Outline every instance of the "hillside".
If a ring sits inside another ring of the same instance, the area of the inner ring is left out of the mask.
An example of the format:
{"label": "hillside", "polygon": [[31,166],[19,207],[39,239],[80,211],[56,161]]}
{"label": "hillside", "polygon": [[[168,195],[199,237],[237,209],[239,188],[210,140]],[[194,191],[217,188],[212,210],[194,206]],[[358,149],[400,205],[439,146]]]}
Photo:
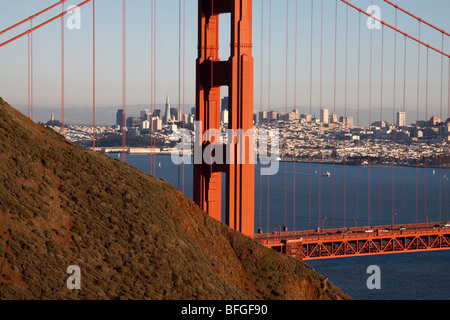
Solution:
{"label": "hillside", "polygon": [[[344,299],[349,297],[305,264],[286,257],[267,249],[209,217],[168,183],[147,175],[132,167],[98,153],[91,152],[69,142],[49,129],[35,124],[0,99],[0,245],[0,299],[268,299]],[[69,291],[66,286],[66,270],[71,264],[81,267],[82,290]]]}

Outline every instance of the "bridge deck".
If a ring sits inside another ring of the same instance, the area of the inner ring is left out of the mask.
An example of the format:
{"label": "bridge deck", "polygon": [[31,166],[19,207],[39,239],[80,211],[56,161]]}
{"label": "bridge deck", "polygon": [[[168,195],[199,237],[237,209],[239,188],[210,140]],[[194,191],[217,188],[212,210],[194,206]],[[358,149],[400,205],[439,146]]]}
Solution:
{"label": "bridge deck", "polygon": [[256,235],[255,239],[266,246],[300,260],[305,260],[373,255],[450,249],[450,224],[441,221],[441,223],[415,224],[402,225],[352,228],[294,232],[276,232],[269,234]]}

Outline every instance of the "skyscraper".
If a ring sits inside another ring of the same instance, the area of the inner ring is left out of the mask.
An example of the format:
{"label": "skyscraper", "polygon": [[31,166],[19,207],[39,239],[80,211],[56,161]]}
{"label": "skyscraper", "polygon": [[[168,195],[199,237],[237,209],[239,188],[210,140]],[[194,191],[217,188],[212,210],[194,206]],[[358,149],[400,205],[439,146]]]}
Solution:
{"label": "skyscraper", "polygon": [[170,115],[169,119],[171,119],[175,121],[179,121],[178,117],[178,113],[179,109],[177,108],[171,107],[170,110]]}
{"label": "skyscraper", "polygon": [[221,111],[226,110],[228,110],[229,106],[229,99],[228,97],[224,97],[221,101]]}
{"label": "skyscraper", "polygon": [[227,109],[226,109],[222,111],[221,114],[221,122],[225,124],[228,124],[228,121],[229,113]]}
{"label": "skyscraper", "polygon": [[155,109],[153,115],[154,117],[158,117],[158,118],[162,119],[162,111],[159,109]]}
{"label": "skyscraper", "polygon": [[278,119],[278,112],[276,111],[269,111],[267,114],[267,118],[269,122],[273,121],[277,121]]}
{"label": "skyscraper", "polygon": [[171,117],[170,104],[170,100],[168,95],[166,99],[165,111],[164,124],[168,124]]}
{"label": "skyscraper", "polygon": [[322,124],[328,124],[329,122],[329,110],[325,108],[321,108],[320,113],[320,120]]}
{"label": "skyscraper", "polygon": [[267,111],[261,111],[259,114],[259,122],[267,121]]}
{"label": "skyscraper", "polygon": [[122,127],[123,123],[123,109],[119,109],[116,114],[116,124]]}
{"label": "skyscraper", "polygon": [[338,120],[337,116],[335,112],[332,112],[332,113],[329,118],[330,118],[330,123],[337,123],[338,121]]}
{"label": "skyscraper", "polygon": [[353,128],[354,119],[353,116],[341,116],[340,118],[340,122],[345,126],[348,128]]}
{"label": "skyscraper", "polygon": [[406,125],[406,113],[402,111],[398,111],[400,112],[397,112],[397,126],[400,127],[405,127]]}
{"label": "skyscraper", "polygon": [[142,109],[144,110],[140,110],[140,118],[141,118],[145,119],[147,116],[147,114],[150,114],[150,111],[147,109]]}

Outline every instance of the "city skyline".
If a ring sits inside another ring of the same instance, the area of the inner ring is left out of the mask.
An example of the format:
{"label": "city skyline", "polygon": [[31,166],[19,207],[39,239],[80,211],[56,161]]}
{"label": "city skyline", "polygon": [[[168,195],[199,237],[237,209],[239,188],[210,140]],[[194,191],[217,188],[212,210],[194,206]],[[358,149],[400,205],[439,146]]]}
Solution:
{"label": "city skyline", "polygon": [[[254,0],[253,39],[255,109],[275,109],[281,111],[287,107],[306,107],[319,114],[322,107],[364,111],[370,110],[372,120],[379,118],[381,104],[386,112],[392,113],[394,103],[393,90],[393,48],[395,38],[392,30],[384,29],[383,102],[380,98],[381,59],[380,54],[381,30],[368,31],[365,16],[361,20],[361,60],[359,102],[355,89],[357,85],[357,53],[358,13],[348,8],[349,34],[347,49],[347,62],[345,58],[346,29],[346,7],[338,1],[337,36],[335,40],[335,1],[324,0],[323,23],[323,48],[320,40],[321,20],[321,1],[313,1],[313,22],[312,61],[307,47],[311,46],[310,30],[311,0],[289,0],[288,31],[288,54],[286,55],[286,1],[276,2]],[[120,106],[121,66],[121,1],[97,2],[98,11],[107,14],[98,14],[97,93],[97,107]],[[395,111],[402,110],[404,104],[411,115],[419,106],[419,118],[425,118],[425,104],[431,114],[440,115],[440,76],[441,59],[436,53],[430,52],[429,69],[429,94],[426,102],[425,73],[426,48],[421,48],[420,87],[419,105],[417,105],[417,43],[407,40],[406,83],[408,88],[403,92],[403,60],[404,42],[403,37],[397,36],[397,50]],[[149,4],[145,1],[127,1],[128,68],[127,89],[128,105],[150,105],[150,47]],[[171,95],[174,106],[183,103],[179,95],[178,81],[179,47],[178,0],[157,2],[157,75],[156,102],[163,105],[166,96]],[[66,108],[91,108],[91,85],[91,11],[88,5],[81,9],[81,30],[66,31]],[[59,23],[55,22],[46,27],[46,32],[38,31],[34,32],[35,58],[35,108],[59,108],[60,96]],[[0,66],[9,77],[0,77],[0,85],[3,89],[2,96],[16,106],[26,106],[26,70],[22,60],[26,61],[26,37],[18,42],[3,47],[0,51],[0,60],[9,62]],[[185,106],[194,105],[194,87],[197,34],[195,2],[187,0],[186,5]],[[13,4],[5,2],[0,3],[1,10],[8,13],[2,20],[1,29],[52,4],[51,0],[28,1],[20,0]],[[449,26],[442,7],[449,6],[435,1],[427,2],[398,0],[399,5],[420,14],[423,19],[430,20],[445,30]],[[360,1],[357,5],[364,9],[373,3],[380,6],[383,20],[393,23],[394,19],[393,10],[381,1]],[[442,46],[440,34],[423,25],[420,38],[438,48]],[[298,2],[297,74],[296,105],[294,101],[294,84],[295,8]],[[398,27],[417,37],[417,24],[410,21],[407,16],[398,12]],[[445,71],[443,81],[444,95],[444,118],[448,103],[447,91],[448,81]],[[336,100],[334,100],[334,45],[337,39],[336,74]],[[370,32],[374,54],[372,58],[372,77],[369,77],[369,60]],[[261,8],[264,4],[264,39],[261,47]],[[229,35],[221,33],[221,49],[229,46]],[[271,46],[269,50],[269,5],[271,5]],[[347,95],[345,95],[345,68],[347,64]],[[220,50],[221,59],[227,58],[227,50]],[[286,57],[290,66],[287,78],[285,70]],[[59,12],[60,8],[44,16],[48,18]],[[10,34],[1,35],[0,41],[9,39]],[[449,45],[448,40],[443,39],[444,52]],[[226,26],[227,20],[225,15],[219,22]],[[322,68],[319,62],[320,50],[323,54]],[[67,1],[66,7],[78,3],[75,1]],[[269,86],[269,54],[271,55],[270,70],[270,91]],[[322,69],[322,91],[320,87],[320,69]],[[444,61],[444,70],[448,68],[447,57]],[[370,83],[372,100],[368,100]],[[221,96],[226,96],[226,89],[222,88]],[[310,80],[311,60],[313,75]]]}
{"label": "city skyline", "polygon": [[[398,108],[395,112],[395,118],[393,118],[392,109],[386,109],[382,120],[379,117],[380,113],[380,109],[373,109],[372,123],[369,123],[368,110],[360,110],[359,126],[366,127],[375,122],[383,121],[398,125],[398,113],[404,111]],[[68,108],[66,111],[66,123],[76,125],[92,125],[92,111],[87,108]],[[97,115],[97,125],[108,126],[115,124],[116,112],[122,107],[117,105],[116,106],[102,107],[98,108]],[[37,108],[35,118],[36,122],[45,123],[53,115],[59,120],[59,108]],[[353,118],[354,127],[358,124],[357,109],[347,109],[347,114],[343,108],[336,109],[336,113],[333,109],[325,108],[329,110],[329,116],[335,113],[338,118],[347,116]],[[141,110],[148,109],[149,105],[127,105],[127,117],[139,117]],[[406,126],[409,126],[417,122],[416,115],[416,110],[411,110],[409,117],[407,111],[405,119]],[[302,106],[288,106],[288,113],[295,109],[301,114],[307,114],[310,107]],[[161,120],[164,118],[166,103],[155,105],[155,110],[161,113]],[[419,117],[418,121],[427,121],[434,117],[439,117],[439,115],[429,113],[428,118],[423,117]],[[313,110],[313,114],[311,114],[311,118],[320,119],[320,110]],[[185,114],[192,114],[193,105],[185,105]],[[26,113],[26,106],[17,106],[20,112]],[[284,113],[284,107],[273,109],[278,113]],[[443,113],[442,122],[449,118]],[[254,109],[259,115],[260,110]],[[178,110],[178,105],[173,106]]]}

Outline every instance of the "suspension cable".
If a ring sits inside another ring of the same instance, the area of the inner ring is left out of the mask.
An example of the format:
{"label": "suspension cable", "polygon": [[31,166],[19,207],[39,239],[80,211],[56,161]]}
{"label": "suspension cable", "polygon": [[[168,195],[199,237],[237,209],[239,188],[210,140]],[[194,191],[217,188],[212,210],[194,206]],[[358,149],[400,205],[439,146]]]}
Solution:
{"label": "suspension cable", "polygon": [[438,31],[442,33],[443,35],[450,36],[450,34],[446,32],[442,29],[440,29],[437,27],[418,17],[404,9],[393,3],[387,0],[382,0],[385,2],[399,10],[414,18],[420,22],[421,22]]}
{"label": "suspension cable", "polygon": [[377,21],[386,26],[397,32],[402,34],[424,46],[429,48],[437,52],[438,53],[450,58],[450,54],[448,54],[424,42],[419,39],[412,36],[398,29],[382,20],[377,18],[378,17],[373,16],[361,9],[357,7],[345,0],[340,0],[349,6],[362,13],[368,16],[372,19]]}
{"label": "suspension cable", "polygon": [[0,35],[1,35],[23,24],[34,19],[35,18],[60,5],[60,4],[64,4],[67,0],[62,0],[41,11],[9,27],[1,31],[0,30]]}
{"label": "suspension cable", "polygon": [[[69,13],[86,4],[90,2],[92,0],[85,0],[85,1],[67,10],[60,14],[34,27],[32,27],[28,30],[0,44],[0,48],[18,39],[23,37],[28,34],[29,34],[38,29],[64,16]],[[32,21],[32,19],[27,19],[27,21]]]}

